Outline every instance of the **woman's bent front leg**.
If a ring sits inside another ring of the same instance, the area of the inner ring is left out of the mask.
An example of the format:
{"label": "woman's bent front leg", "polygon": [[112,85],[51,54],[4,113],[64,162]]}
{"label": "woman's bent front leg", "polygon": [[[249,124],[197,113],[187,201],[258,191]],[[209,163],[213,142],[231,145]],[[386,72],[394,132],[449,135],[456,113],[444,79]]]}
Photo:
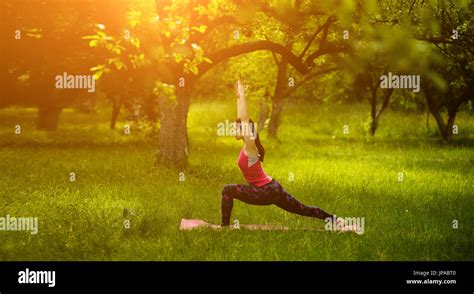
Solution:
{"label": "woman's bent front leg", "polygon": [[226,226],[230,225],[230,220],[231,214],[233,207],[233,200],[237,199],[243,202],[254,205],[269,205],[273,204],[272,199],[268,197],[265,191],[264,187],[260,187],[248,185],[233,184],[225,185],[222,191],[221,205],[222,213],[222,226]]}

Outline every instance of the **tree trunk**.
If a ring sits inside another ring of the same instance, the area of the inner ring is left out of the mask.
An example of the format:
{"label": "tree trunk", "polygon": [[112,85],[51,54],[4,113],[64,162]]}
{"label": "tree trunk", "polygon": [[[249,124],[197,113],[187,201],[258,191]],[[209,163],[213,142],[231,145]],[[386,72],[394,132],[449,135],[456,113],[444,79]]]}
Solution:
{"label": "tree trunk", "polygon": [[444,142],[448,142],[450,138],[449,139],[450,136],[448,134],[447,126],[444,121],[439,111],[435,110],[431,110],[431,112],[437,124],[439,132],[441,137]]}
{"label": "tree trunk", "polygon": [[372,89],[371,111],[371,118],[372,118],[370,130],[370,135],[374,136],[379,125],[379,119],[382,114],[388,106],[390,101],[390,97],[391,97],[394,91],[394,89],[389,89],[385,91],[383,99],[382,105],[379,111],[376,110],[377,105],[376,101],[377,95],[377,88],[374,86]]}
{"label": "tree trunk", "polygon": [[430,112],[434,117],[437,124],[440,135],[444,143],[448,143],[452,138],[453,131],[453,127],[456,115],[460,105],[456,105],[449,109],[448,110],[448,119],[446,124],[441,115],[441,107],[434,102],[431,91],[427,88],[424,90],[428,108]]}
{"label": "tree trunk", "polygon": [[370,129],[370,135],[373,136],[374,136],[378,127],[378,117],[372,117]]}
{"label": "tree trunk", "polygon": [[269,113],[269,107],[268,103],[269,97],[268,91],[263,98],[259,100],[259,107],[260,109],[259,114],[257,128],[258,126],[258,132],[260,132],[264,130],[265,128],[265,122],[267,121]]}
{"label": "tree trunk", "polygon": [[429,122],[429,118],[430,112],[428,108],[426,108],[426,120],[425,122],[428,135],[430,131]]}
{"label": "tree trunk", "polygon": [[272,105],[272,109],[268,131],[269,135],[272,137],[276,137],[280,123],[280,119],[281,113],[283,109],[284,104],[284,100],[282,96],[278,97],[274,96],[273,102]]}
{"label": "tree trunk", "polygon": [[445,133],[443,136],[443,140],[447,143],[448,143],[451,141],[453,133],[454,118],[450,117],[448,118],[448,122],[446,126]]}
{"label": "tree trunk", "polygon": [[59,119],[62,108],[57,106],[40,106],[38,109],[37,129],[43,129],[49,131],[55,131],[57,128],[59,121]]}
{"label": "tree trunk", "polygon": [[415,96],[415,101],[417,112],[422,115],[423,113],[424,115],[425,111],[426,106],[420,98],[416,97]]}
{"label": "tree trunk", "polygon": [[112,114],[110,124],[110,129],[115,129],[116,123],[123,103],[122,102],[122,98],[118,98],[120,99],[114,99],[113,103]]}
{"label": "tree trunk", "polygon": [[273,97],[272,98],[272,109],[270,117],[270,121],[269,125],[268,132],[271,137],[276,137],[280,123],[280,118],[284,105],[284,93],[287,86],[287,76],[288,62],[283,59],[278,64],[278,69],[277,80]]}
{"label": "tree trunk", "polygon": [[446,142],[450,142],[452,138],[453,134],[453,128],[456,116],[460,106],[457,105],[453,106],[454,107],[448,111],[448,118],[445,131],[445,136],[444,134],[443,138],[445,141]]}
{"label": "tree trunk", "polygon": [[182,90],[177,91],[177,96],[175,101],[167,101],[168,97],[160,97],[160,124],[159,145],[159,149],[156,155],[156,165],[160,164],[171,167],[183,168],[187,166],[188,148],[187,118],[189,103],[188,91]]}
{"label": "tree trunk", "polygon": [[150,121],[152,122],[156,122],[158,117],[158,114],[156,110],[155,95],[152,93],[147,93],[145,98],[144,105],[144,109],[145,113]]}
{"label": "tree trunk", "polygon": [[377,128],[378,126],[378,119],[376,115],[377,111],[376,110],[376,104],[377,106],[376,100],[377,94],[377,90],[376,86],[372,86],[371,91],[371,101],[370,99],[371,107],[371,118],[370,135],[374,136]]}

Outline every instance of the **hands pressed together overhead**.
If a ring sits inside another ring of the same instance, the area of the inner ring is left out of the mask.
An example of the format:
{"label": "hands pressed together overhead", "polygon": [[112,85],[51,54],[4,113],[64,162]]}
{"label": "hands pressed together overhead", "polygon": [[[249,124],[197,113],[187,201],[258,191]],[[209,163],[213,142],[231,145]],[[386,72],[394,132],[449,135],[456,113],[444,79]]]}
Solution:
{"label": "hands pressed together overhead", "polygon": [[235,83],[235,92],[237,96],[237,98],[240,98],[244,96],[245,95],[245,91],[247,88],[248,87],[244,85],[240,79]]}

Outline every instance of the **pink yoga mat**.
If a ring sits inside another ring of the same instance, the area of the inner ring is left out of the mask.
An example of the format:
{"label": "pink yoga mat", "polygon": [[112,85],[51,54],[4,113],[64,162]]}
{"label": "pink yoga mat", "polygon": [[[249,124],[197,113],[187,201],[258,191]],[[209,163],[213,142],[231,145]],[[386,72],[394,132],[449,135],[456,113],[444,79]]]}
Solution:
{"label": "pink yoga mat", "polygon": [[[198,228],[205,228],[220,229],[223,228],[219,225],[212,224],[204,221],[203,220],[193,219],[181,219],[180,228],[180,230],[190,230]],[[249,224],[247,225],[240,225],[240,228],[251,230],[288,230],[288,227],[280,226],[276,225],[260,224]],[[234,228],[231,224],[230,229]]]}
{"label": "pink yoga mat", "polygon": [[[190,230],[200,228],[209,228],[218,230],[223,228],[219,225],[209,223],[203,220],[195,219],[181,219],[180,230]],[[230,225],[229,229],[238,229],[255,230],[278,231],[289,231],[289,227],[277,225],[265,224],[240,224],[238,228],[237,228],[232,225]],[[354,230],[354,228],[350,227],[345,227],[336,233],[355,233],[359,235],[361,234],[358,230]],[[290,230],[310,231],[326,231],[318,228],[293,228]]]}

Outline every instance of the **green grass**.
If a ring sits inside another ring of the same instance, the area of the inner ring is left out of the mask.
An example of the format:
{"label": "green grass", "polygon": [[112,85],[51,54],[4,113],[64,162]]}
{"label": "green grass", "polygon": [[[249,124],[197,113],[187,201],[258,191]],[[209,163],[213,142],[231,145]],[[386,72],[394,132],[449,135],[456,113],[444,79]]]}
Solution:
{"label": "green grass", "polygon": [[[381,118],[379,132],[372,138],[366,135],[366,121],[369,111],[366,105],[341,105],[328,108],[320,105],[298,104],[289,105],[284,113],[279,140],[268,139],[263,132],[262,139],[267,151],[265,166],[267,172],[282,183],[289,192],[306,204],[319,206],[340,216],[357,216],[365,218],[365,234],[360,236],[319,231],[304,231],[297,228],[324,228],[324,222],[290,214],[274,206],[258,207],[235,202],[232,219],[238,219],[241,224],[252,223],[280,224],[291,227],[291,231],[203,230],[182,232],[177,229],[181,218],[195,218],[220,223],[220,191],[225,183],[244,183],[235,162],[241,143],[231,138],[216,137],[216,123],[235,118],[233,103],[210,102],[192,104],[189,118],[190,156],[185,182],[179,182],[179,171],[153,166],[155,147],[145,131],[134,128],[131,135],[125,136],[118,130],[108,131],[108,112],[89,114],[67,111],[63,112],[59,131],[52,133],[34,130],[36,111],[12,108],[0,110],[0,216],[35,216],[39,218],[39,233],[0,231],[0,260],[473,260],[474,178],[474,121],[468,113],[461,113],[457,121],[460,132],[451,145],[439,144],[432,118],[427,132],[424,116],[389,111]],[[124,208],[132,209],[131,229],[123,229]],[[13,134],[16,123],[22,126],[22,135]],[[76,172],[76,182],[69,182],[69,172]],[[399,171],[405,174],[404,182],[397,181]],[[349,125],[349,135],[342,134],[344,124]],[[459,228],[454,230],[451,223],[455,219],[459,221]],[[296,180],[289,182],[289,173],[293,173]]]}

